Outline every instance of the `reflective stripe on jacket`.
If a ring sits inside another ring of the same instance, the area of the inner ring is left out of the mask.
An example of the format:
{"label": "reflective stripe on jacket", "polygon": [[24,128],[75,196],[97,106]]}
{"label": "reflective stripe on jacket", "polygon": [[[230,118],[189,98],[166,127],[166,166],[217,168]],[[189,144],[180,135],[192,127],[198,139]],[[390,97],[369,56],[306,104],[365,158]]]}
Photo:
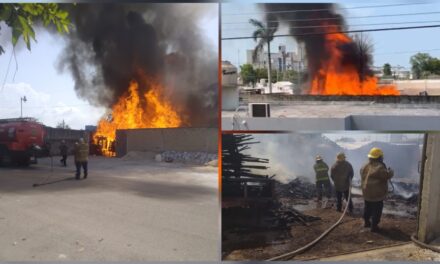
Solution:
{"label": "reflective stripe on jacket", "polygon": [[314,168],[316,177],[316,181],[324,181],[329,180],[329,177],[328,172],[329,168],[327,164],[321,160],[314,165]]}

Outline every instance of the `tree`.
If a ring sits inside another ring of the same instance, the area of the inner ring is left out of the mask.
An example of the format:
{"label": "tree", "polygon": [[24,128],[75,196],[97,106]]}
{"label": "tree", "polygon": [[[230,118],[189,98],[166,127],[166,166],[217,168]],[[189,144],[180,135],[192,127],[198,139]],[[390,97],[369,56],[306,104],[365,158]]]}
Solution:
{"label": "tree", "polygon": [[254,48],[253,55],[254,62],[256,58],[259,53],[263,50],[265,45],[267,44],[268,64],[268,70],[267,68],[268,76],[269,92],[272,93],[271,65],[270,44],[270,43],[273,39],[274,34],[277,28],[273,27],[268,27],[264,26],[262,22],[259,21],[254,19],[250,19],[249,21],[252,25],[256,27],[256,29],[253,33],[253,38],[257,43],[256,47]]}
{"label": "tree", "polygon": [[[36,23],[42,22],[43,26],[47,27],[51,25],[55,26],[57,31],[62,34],[70,32],[69,31],[70,22],[68,18],[68,12],[62,9],[55,3],[49,3],[45,4],[37,3],[29,4],[31,3],[24,3],[20,4],[16,3],[12,4],[0,4],[0,21],[3,21],[12,31],[12,39],[11,41],[14,47],[20,38],[22,37],[29,51],[31,48],[31,38],[36,42],[34,27]],[[5,50],[0,45],[0,56]]]}
{"label": "tree", "polygon": [[358,59],[357,63],[358,73],[361,80],[363,80],[365,76],[372,74],[371,69],[372,64],[373,60],[373,56],[372,55],[374,47],[373,43],[371,39],[368,35],[361,33],[359,34],[354,35],[354,41],[356,50],[355,51]]}
{"label": "tree", "polygon": [[410,57],[410,62],[412,66],[411,69],[413,73],[414,78],[419,79],[421,78],[423,73],[426,72],[428,67],[429,61],[431,58],[431,56],[429,54],[425,53],[418,53]]}
{"label": "tree", "polygon": [[284,80],[292,82],[294,82],[298,79],[298,75],[299,75],[297,71],[291,70],[286,70],[285,74],[283,75],[285,76]]}
{"label": "tree", "polygon": [[62,121],[57,124],[56,127],[57,128],[66,129],[70,129],[70,126],[68,124],[67,125],[63,119]]}
{"label": "tree", "polygon": [[417,53],[410,58],[410,62],[412,66],[412,71],[415,78],[418,79],[425,77],[425,79],[428,75],[433,74],[440,75],[440,60],[437,58],[433,57],[426,53]]}
{"label": "tree", "polygon": [[389,63],[385,63],[383,67],[383,72],[384,76],[391,76],[392,74],[391,69],[391,65]]}
{"label": "tree", "polygon": [[264,79],[268,79],[268,71],[264,69],[260,68],[259,68],[255,70],[256,76],[256,80]]}
{"label": "tree", "polygon": [[252,65],[250,64],[245,64],[240,66],[240,75],[242,79],[244,84],[246,84],[250,83],[255,84],[256,80],[256,73]]}

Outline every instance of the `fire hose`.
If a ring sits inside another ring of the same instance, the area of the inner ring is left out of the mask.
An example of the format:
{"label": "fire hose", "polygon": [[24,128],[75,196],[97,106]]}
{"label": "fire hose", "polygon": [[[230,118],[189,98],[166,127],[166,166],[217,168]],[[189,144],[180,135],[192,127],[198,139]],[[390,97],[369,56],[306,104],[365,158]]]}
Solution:
{"label": "fire hose", "polygon": [[38,183],[35,183],[31,186],[34,187],[38,187],[44,185],[52,184],[58,182],[64,181],[72,179],[72,177],[65,178],[58,180],[52,181],[48,181],[52,178],[53,174],[53,156],[50,156],[51,162],[51,167],[50,172],[47,176],[42,182]]}
{"label": "fire hose", "polygon": [[317,238],[306,245],[296,250],[268,259],[265,261],[275,261],[282,260],[286,258],[291,258],[295,256],[304,252],[316,244],[332,231],[335,228],[340,224],[342,220],[345,215],[350,203],[351,197],[351,190],[352,184],[351,186],[351,181],[350,179],[349,186],[349,193],[345,208],[344,209],[341,216],[338,221],[325,231],[318,237]]}
{"label": "fire hose", "polygon": [[53,173],[53,157],[54,156],[50,155],[51,163],[51,167],[50,174],[48,174],[46,178],[42,181],[44,182],[39,183],[35,183],[31,186],[33,187],[36,187],[46,184],[51,177],[52,177]]}
{"label": "fire hose", "polygon": [[428,249],[438,253],[440,253],[440,248],[435,246],[430,245],[420,241],[416,236],[416,234],[412,234],[411,236],[411,240],[417,245],[422,248]]}

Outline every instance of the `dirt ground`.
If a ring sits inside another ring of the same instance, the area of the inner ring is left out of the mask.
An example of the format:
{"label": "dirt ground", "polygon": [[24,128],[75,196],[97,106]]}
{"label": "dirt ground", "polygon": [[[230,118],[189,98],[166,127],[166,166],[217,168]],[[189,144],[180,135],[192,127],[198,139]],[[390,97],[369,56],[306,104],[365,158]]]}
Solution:
{"label": "dirt ground", "polygon": [[[416,229],[416,221],[415,217],[408,216],[404,217],[396,215],[387,214],[383,215],[380,226],[383,230],[379,233],[371,233],[368,229],[363,227],[362,210],[360,206],[355,203],[355,210],[354,214],[345,216],[340,225],[335,228],[332,232],[313,247],[307,251],[293,258],[293,260],[306,260],[315,259],[386,246],[400,244],[410,241],[410,236]],[[286,231],[270,232],[257,231],[250,234],[223,234],[223,259],[228,260],[265,260],[299,248],[311,242],[338,220],[341,214],[333,208],[316,208],[312,209],[301,210],[304,214],[321,217],[321,220],[309,223],[309,227],[301,224],[296,224]],[[238,238],[241,238],[241,244],[236,243]],[[259,241],[259,246],[255,241]],[[249,241],[255,242],[250,244]]]}
{"label": "dirt ground", "polygon": [[410,261],[440,261],[440,253],[437,253],[431,250],[422,248],[411,242],[401,245],[388,247],[365,251],[349,254],[340,255],[332,257],[318,259],[321,261],[387,261],[403,261],[401,260]]}
{"label": "dirt ground", "polygon": [[[153,161],[133,161],[114,158],[92,157],[89,162],[89,179],[77,181],[73,179],[74,170],[70,156],[67,168],[60,167],[58,159],[54,157],[54,168],[51,174],[50,158],[41,159],[39,164],[32,165],[28,168],[0,167],[0,261],[137,261],[217,260],[219,255],[218,250],[218,173],[216,167],[193,166],[171,163],[160,163]],[[37,187],[31,187],[35,183],[46,182],[51,183]]]}

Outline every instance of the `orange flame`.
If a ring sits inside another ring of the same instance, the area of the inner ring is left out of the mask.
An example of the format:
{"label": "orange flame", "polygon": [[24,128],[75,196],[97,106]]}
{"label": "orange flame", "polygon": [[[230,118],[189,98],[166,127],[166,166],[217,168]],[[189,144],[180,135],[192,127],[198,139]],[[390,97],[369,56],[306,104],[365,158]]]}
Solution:
{"label": "orange flame", "polygon": [[183,123],[182,119],[177,112],[172,106],[170,102],[165,100],[161,94],[162,88],[159,84],[153,84],[151,88],[144,94],[140,95],[137,81],[131,81],[128,92],[118,100],[118,101],[112,108],[112,120],[108,120],[103,118],[99,121],[97,130],[93,138],[95,144],[99,144],[104,155],[111,156],[114,151],[111,145],[115,141],[117,129],[152,128],[161,128],[180,127]]}
{"label": "orange flame", "polygon": [[[353,43],[352,39],[343,33],[334,33],[325,35],[327,53],[331,55],[329,58],[322,62],[321,67],[317,73],[312,78],[310,94],[317,95],[399,95],[399,92],[394,85],[378,85],[378,79],[374,76],[367,76],[362,80],[361,80],[355,65],[342,65],[343,55],[339,47],[344,44]],[[338,28],[329,29],[330,32],[339,32]]]}

